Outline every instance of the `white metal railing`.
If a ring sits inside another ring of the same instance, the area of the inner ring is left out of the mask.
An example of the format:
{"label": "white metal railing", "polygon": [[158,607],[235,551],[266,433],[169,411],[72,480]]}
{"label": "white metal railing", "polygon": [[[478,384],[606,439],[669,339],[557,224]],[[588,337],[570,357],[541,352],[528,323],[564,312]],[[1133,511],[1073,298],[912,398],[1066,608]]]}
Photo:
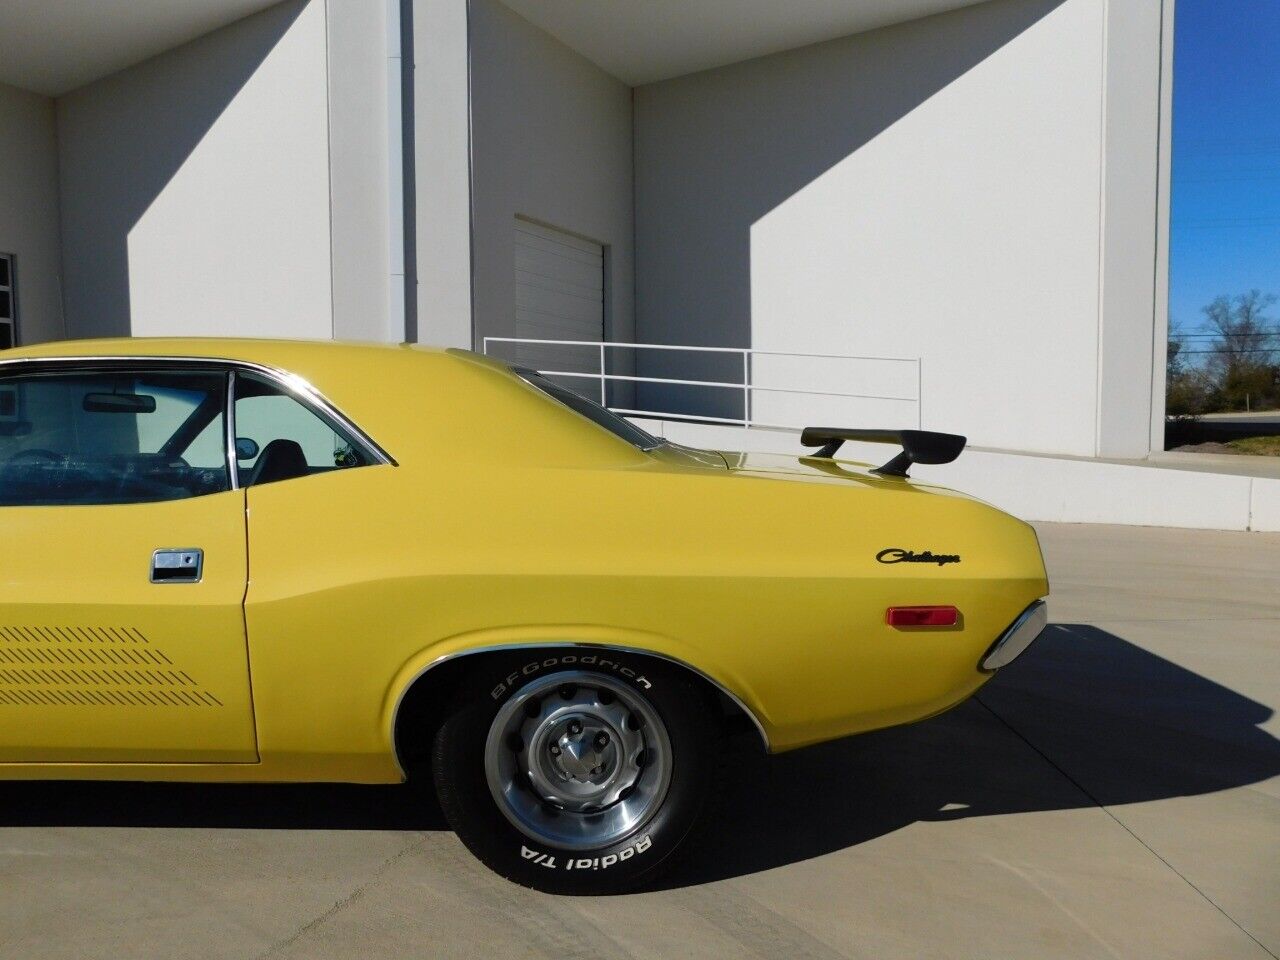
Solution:
{"label": "white metal railing", "polygon": [[[538,371],[546,376],[595,380],[599,382],[599,402],[615,412],[627,416],[726,424],[735,426],[795,429],[809,424],[763,422],[752,417],[754,394],[762,393],[820,397],[841,400],[886,401],[913,404],[916,427],[922,427],[921,407],[922,377],[920,358],[858,356],[762,351],[745,348],[683,346],[678,345],[497,337],[483,337],[483,354],[490,355],[490,344],[545,347],[593,348],[598,365],[598,372],[544,369]],[[914,384],[914,396],[857,392],[843,392],[763,385],[753,381],[758,358],[804,359],[914,366],[914,377],[909,369],[903,371]],[[742,418],[725,417],[657,410],[635,409],[609,405],[607,387],[609,382],[698,387],[741,392]],[[706,380],[631,375],[607,372],[610,350],[655,351],[678,351],[693,354],[740,355],[742,381]]]}

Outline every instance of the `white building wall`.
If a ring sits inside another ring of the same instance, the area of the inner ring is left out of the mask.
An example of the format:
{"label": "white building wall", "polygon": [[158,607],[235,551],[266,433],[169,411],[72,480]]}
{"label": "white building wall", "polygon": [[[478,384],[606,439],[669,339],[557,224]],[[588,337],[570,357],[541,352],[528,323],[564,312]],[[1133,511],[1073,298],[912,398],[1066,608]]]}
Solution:
{"label": "white building wall", "polygon": [[631,89],[495,0],[472,0],[470,7],[474,306],[475,336],[514,336],[514,227],[517,214],[593,240],[608,247],[609,283],[606,293],[606,334],[610,339],[631,340],[633,335],[633,231]]}
{"label": "white building wall", "polygon": [[330,202],[325,0],[292,0],[69,94],[58,101],[65,305],[71,335],[267,335],[327,337],[333,333],[330,257]]}
{"label": "white building wall", "polygon": [[[1151,257],[1146,258],[1148,305],[1135,316],[1115,312],[1100,342],[1105,63],[1126,57],[1126,46],[1106,43],[1107,0],[996,0],[987,4],[636,89],[637,340],[829,354],[921,357],[922,426],[965,433],[979,446],[1091,456],[1099,453],[1101,422],[1128,453],[1130,438],[1150,429]],[[1114,405],[1100,416],[1099,396],[1138,370],[1137,409]],[[1102,383],[1102,347],[1120,352],[1142,349],[1138,363],[1117,355]],[[764,398],[752,413],[767,422],[770,401]]]}
{"label": "white building wall", "polygon": [[400,197],[393,197],[390,176],[402,158],[389,156],[389,123],[400,124],[392,109],[398,106],[399,62],[388,65],[389,50],[398,51],[398,36],[393,45],[387,31],[397,29],[399,23],[388,25],[385,3],[368,0],[326,0],[327,40],[333,319],[334,336],[342,339],[399,342],[405,338],[403,310],[403,238],[388,216],[400,206]]}
{"label": "white building wall", "polygon": [[[1101,261],[1102,285],[1099,312],[1099,350],[1097,456],[1142,457],[1152,448],[1163,450],[1165,351],[1167,347],[1167,238],[1161,243],[1158,225],[1168,209],[1168,185],[1161,180],[1161,116],[1169,117],[1169,105],[1162,103],[1162,36],[1172,41],[1171,9],[1167,25],[1160,0],[1134,0],[1106,5],[1103,142],[1102,243]],[[1154,424],[1162,427],[1152,442]],[[1165,286],[1157,301],[1157,285]]]}
{"label": "white building wall", "polygon": [[0,252],[16,255],[20,338],[25,344],[60,338],[64,331],[61,301],[56,131],[53,101],[0,83]]}
{"label": "white building wall", "polygon": [[467,348],[472,347],[472,288],[468,0],[414,0],[412,5],[413,69],[413,127],[415,219],[414,228],[417,287],[417,338],[420,343]]}
{"label": "white building wall", "polygon": [[1165,375],[1168,357],[1169,309],[1169,254],[1171,211],[1172,125],[1175,0],[1166,0],[1161,5],[1162,20],[1159,47],[1160,78],[1159,113],[1156,148],[1158,157],[1156,192],[1157,219],[1154,244],[1155,276],[1153,296],[1154,316],[1152,350],[1150,449],[1155,451],[1164,450],[1167,383]]}

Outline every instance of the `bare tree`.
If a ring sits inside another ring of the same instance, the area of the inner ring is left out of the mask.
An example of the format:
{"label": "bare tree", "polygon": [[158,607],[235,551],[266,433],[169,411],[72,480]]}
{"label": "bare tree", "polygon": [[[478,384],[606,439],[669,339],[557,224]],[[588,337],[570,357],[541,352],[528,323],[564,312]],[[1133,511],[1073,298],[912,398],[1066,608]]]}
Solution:
{"label": "bare tree", "polygon": [[1221,400],[1227,408],[1243,407],[1248,397],[1257,403],[1275,392],[1274,376],[1275,366],[1274,359],[1280,348],[1276,325],[1266,311],[1278,300],[1274,294],[1264,294],[1256,289],[1232,298],[1220,296],[1203,308],[1204,315],[1217,333],[1207,368],[1217,384]]}
{"label": "bare tree", "polygon": [[1179,418],[1195,418],[1210,409],[1216,386],[1203,368],[1188,360],[1186,353],[1188,346],[1184,338],[1185,332],[1181,325],[1174,320],[1169,327],[1166,374],[1166,411],[1168,416]]}
{"label": "bare tree", "polygon": [[1171,380],[1185,371],[1186,359],[1182,352],[1186,349],[1184,337],[1185,332],[1181,324],[1175,320],[1171,320],[1169,326],[1166,359],[1166,368],[1167,378]]}

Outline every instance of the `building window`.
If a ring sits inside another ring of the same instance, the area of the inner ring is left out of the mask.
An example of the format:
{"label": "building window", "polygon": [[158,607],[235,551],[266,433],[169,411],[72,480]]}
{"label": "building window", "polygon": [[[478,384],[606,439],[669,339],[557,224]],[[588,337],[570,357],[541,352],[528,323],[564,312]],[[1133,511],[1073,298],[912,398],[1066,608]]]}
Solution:
{"label": "building window", "polygon": [[0,349],[8,349],[18,344],[16,310],[16,297],[13,255],[0,253]]}

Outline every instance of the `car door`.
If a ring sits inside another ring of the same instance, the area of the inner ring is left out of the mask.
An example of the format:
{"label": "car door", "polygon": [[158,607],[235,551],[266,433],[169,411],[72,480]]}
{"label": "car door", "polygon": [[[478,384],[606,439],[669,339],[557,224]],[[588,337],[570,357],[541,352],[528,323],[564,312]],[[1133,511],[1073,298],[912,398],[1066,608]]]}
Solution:
{"label": "car door", "polygon": [[153,362],[17,362],[0,365],[0,722],[0,762],[172,763],[257,761],[243,611],[247,562],[244,495],[230,475],[226,428],[228,373],[214,366]]}
{"label": "car door", "polygon": [[368,706],[382,701],[367,694],[371,683],[383,693],[390,676],[369,663],[363,631],[377,629],[375,621],[367,620],[355,632],[344,627],[352,620],[353,585],[382,581],[385,572],[364,562],[368,552],[352,548],[351,538],[359,536],[365,497],[379,495],[380,487],[360,482],[391,461],[372,441],[299,381],[284,381],[238,371],[234,379],[234,419],[239,482],[247,497],[250,573],[245,610],[254,674],[261,688],[254,696],[262,749],[295,756],[319,751],[335,758],[368,752]]}

